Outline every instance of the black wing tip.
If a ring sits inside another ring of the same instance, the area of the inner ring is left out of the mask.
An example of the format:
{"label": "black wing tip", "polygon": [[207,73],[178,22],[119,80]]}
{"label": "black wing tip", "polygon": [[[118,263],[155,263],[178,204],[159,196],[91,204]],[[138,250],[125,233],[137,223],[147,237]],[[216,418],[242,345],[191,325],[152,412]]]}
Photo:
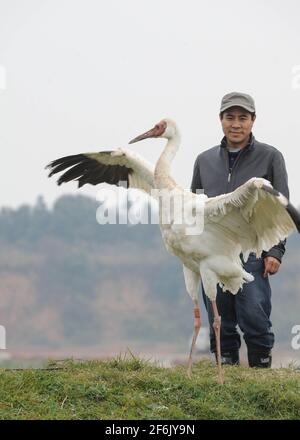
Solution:
{"label": "black wing tip", "polygon": [[82,154],[71,155],[62,157],[54,160],[45,166],[45,169],[50,169],[50,173],[49,173],[48,177],[50,177],[58,172],[77,164],[87,159],[89,157],[85,154],[80,153]]}
{"label": "black wing tip", "polygon": [[[90,153],[86,153],[62,157],[51,162],[45,167],[50,170],[48,177],[51,177],[55,174],[62,172],[64,173],[58,178],[57,183],[59,186],[70,181],[76,181],[78,184],[78,188],[80,188],[86,184],[96,185],[105,182],[112,185],[120,186],[119,182],[127,181],[127,187],[129,184],[129,175],[133,172],[132,168],[122,165],[105,164],[105,159],[103,163]],[[112,154],[113,150],[100,151],[100,153],[104,156]]]}
{"label": "black wing tip", "polygon": [[[67,168],[67,167],[75,165],[80,162],[88,159],[89,160],[94,160],[90,157],[89,157],[91,153],[79,153],[79,154],[64,156],[60,158],[54,160],[49,163],[45,166],[45,169],[52,169],[58,166],[63,165]],[[106,150],[104,151],[100,151],[100,153],[112,154],[113,150]]]}
{"label": "black wing tip", "polygon": [[50,162],[44,167],[45,170],[53,168],[55,165],[56,160],[54,160]]}
{"label": "black wing tip", "polygon": [[289,202],[286,208],[286,209],[294,223],[297,229],[298,233],[300,233],[300,214],[298,210]]}

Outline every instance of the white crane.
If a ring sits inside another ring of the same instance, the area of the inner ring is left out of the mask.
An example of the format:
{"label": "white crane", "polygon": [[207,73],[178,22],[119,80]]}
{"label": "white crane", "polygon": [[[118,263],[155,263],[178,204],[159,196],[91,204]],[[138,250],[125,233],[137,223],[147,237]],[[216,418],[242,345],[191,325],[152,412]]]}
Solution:
{"label": "white crane", "polygon": [[[252,178],[233,192],[205,199],[203,212],[204,218],[204,228],[202,234],[190,235],[186,233],[188,225],[183,222],[181,225],[176,223],[172,214],[168,223],[162,222],[162,215],[165,207],[163,197],[160,209],[160,226],[163,239],[167,249],[170,253],[179,257],[182,262],[186,288],[194,303],[194,329],[188,364],[188,375],[191,375],[192,355],[201,324],[198,297],[199,284],[202,279],[205,294],[211,299],[214,316],[213,325],[216,337],[217,361],[219,380],[223,384],[223,375],[221,367],[220,332],[221,322],[216,303],[217,286],[218,282],[223,290],[236,294],[245,282],[252,282],[253,276],[244,270],[240,258],[242,252],[245,262],[252,251],[259,257],[263,250],[268,250],[296,230],[300,231],[300,215],[284,196],[275,190],[267,180],[260,178]],[[95,185],[104,182],[117,185],[121,181],[126,181],[129,188],[138,188],[153,196],[153,190],[163,190],[170,193],[182,194],[185,205],[196,211],[200,198],[203,207],[203,198],[199,195],[187,192],[177,184],[170,175],[170,166],[180,145],[180,133],[175,122],[169,119],[163,119],[150,130],[130,141],[132,143],[148,138],[167,138],[167,143],[154,168],[131,150],[122,148],[112,151],[106,151],[68,156],[55,160],[48,165],[50,169],[49,177],[59,172],[66,170],[58,180],[58,184],[77,179],[79,188],[88,183]]]}

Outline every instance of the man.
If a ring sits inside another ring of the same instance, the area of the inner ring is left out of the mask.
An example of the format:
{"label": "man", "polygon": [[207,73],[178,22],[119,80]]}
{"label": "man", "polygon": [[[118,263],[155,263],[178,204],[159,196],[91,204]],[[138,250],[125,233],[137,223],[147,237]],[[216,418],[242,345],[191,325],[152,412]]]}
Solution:
{"label": "man", "polygon": [[[287,174],[284,159],[281,153],[274,147],[257,141],[252,134],[252,128],[256,118],[255,104],[252,97],[243,93],[232,92],[223,97],[219,115],[224,135],[221,144],[203,152],[196,158],[191,188],[194,193],[198,189],[203,189],[208,198],[233,191],[252,177],[262,177],[270,181],[274,188],[281,192],[288,198],[289,194]],[[221,319],[221,351],[223,364],[239,364],[239,350],[241,343],[240,336],[237,330],[237,324],[242,330],[247,347],[249,367],[271,367],[271,350],[274,344],[274,336],[270,319],[271,307],[271,291],[268,276],[278,272],[285,249],[285,241],[279,243],[267,252],[263,252],[261,258],[256,258],[254,254],[250,254],[249,259],[243,263],[246,271],[251,272],[255,278],[253,282],[244,285],[237,295],[232,295],[227,292],[223,292],[218,285],[217,304]],[[210,334],[211,351],[216,353],[214,332],[212,328],[213,318],[211,303],[204,293],[202,285],[203,297],[208,314],[211,329]]]}

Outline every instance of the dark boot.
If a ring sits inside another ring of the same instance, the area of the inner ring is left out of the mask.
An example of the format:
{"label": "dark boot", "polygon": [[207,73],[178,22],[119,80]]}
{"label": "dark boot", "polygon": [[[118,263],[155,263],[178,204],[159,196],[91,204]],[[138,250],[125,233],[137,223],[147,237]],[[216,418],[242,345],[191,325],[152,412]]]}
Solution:
{"label": "dark boot", "polygon": [[248,351],[248,357],[249,367],[266,368],[271,368],[272,360],[271,350],[266,350],[264,351]]}
{"label": "dark boot", "polygon": [[[239,365],[240,363],[239,356],[239,352],[237,349],[236,351],[232,351],[222,352],[221,355],[221,364],[224,365]],[[217,363],[217,355],[215,352],[216,361]]]}

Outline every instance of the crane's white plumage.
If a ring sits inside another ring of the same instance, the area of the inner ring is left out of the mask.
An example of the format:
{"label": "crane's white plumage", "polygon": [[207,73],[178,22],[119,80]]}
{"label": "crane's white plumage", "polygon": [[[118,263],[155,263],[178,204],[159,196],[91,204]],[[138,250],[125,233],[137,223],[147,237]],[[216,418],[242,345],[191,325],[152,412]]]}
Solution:
{"label": "crane's white plumage", "polygon": [[250,252],[255,252],[259,257],[263,250],[268,250],[277,243],[285,238],[296,229],[295,225],[287,211],[288,201],[282,194],[275,195],[267,191],[268,187],[272,189],[270,182],[261,178],[252,178],[244,184],[231,193],[208,199],[205,208],[205,214],[207,219],[207,223],[215,225],[215,229],[220,228],[224,233],[233,234],[233,240],[240,243],[241,250],[246,260]]}
{"label": "crane's white plumage", "polygon": [[[294,231],[296,227],[286,208],[288,204],[287,199],[281,194],[276,195],[269,192],[268,188],[272,189],[271,185],[267,180],[260,178],[252,178],[233,192],[204,200],[204,229],[202,235],[188,236],[184,234],[184,227],[177,235],[175,240],[171,228],[163,227],[163,235],[171,252],[178,256],[191,271],[200,274],[205,287],[205,291],[211,300],[216,299],[217,283],[221,285],[224,291],[228,290],[235,295],[244,283],[252,281],[253,277],[244,270],[239,256],[242,252],[245,262],[252,251],[259,257],[263,250],[267,251]],[[196,200],[198,195],[190,195]]]}
{"label": "crane's white plumage", "polygon": [[[212,301],[215,318],[219,372],[221,381],[219,333],[220,329],[220,320],[216,305],[217,283],[221,285],[224,290],[236,294],[245,282],[252,282],[253,276],[245,271],[241,263],[240,254],[247,260],[250,252],[255,252],[258,257],[263,250],[267,251],[298,228],[300,232],[300,215],[284,196],[276,191],[269,182],[261,178],[252,178],[233,192],[206,199],[204,203],[204,228],[202,233],[197,235],[186,235],[187,225],[183,223],[179,225],[174,221],[174,213],[170,213],[170,221],[166,224],[161,221],[160,226],[164,242],[169,252],[179,257],[183,264],[185,282],[187,290],[195,304],[195,325],[194,336],[189,359],[189,372],[191,368],[192,352],[200,326],[198,299],[199,280],[202,280],[205,292]],[[165,118],[152,129],[132,140],[131,143],[150,137],[163,137],[169,140],[154,168],[134,152],[124,148],[105,152],[81,154],[61,158],[50,163],[50,176],[61,171],[68,170],[58,179],[58,184],[76,179],[80,186],[89,183],[94,185],[103,182],[118,185],[120,181],[126,181],[129,188],[137,188],[153,196],[152,189],[164,189],[177,196],[184,193],[184,204],[193,206],[195,210],[202,195],[188,194],[178,185],[170,175],[170,165],[178,149],[180,142],[180,133],[174,121]],[[167,207],[162,199],[160,210],[160,220]]]}
{"label": "crane's white plumage", "polygon": [[151,191],[154,187],[154,166],[148,162],[140,156],[131,150],[124,148],[120,148],[115,151],[111,152],[110,156],[106,156],[106,161],[104,162],[101,153],[91,154],[90,153],[90,157],[95,158],[99,163],[105,163],[108,165],[120,165],[132,170],[133,171],[128,173],[129,183],[128,188],[135,188],[141,190],[145,192],[149,195],[151,195]]}

